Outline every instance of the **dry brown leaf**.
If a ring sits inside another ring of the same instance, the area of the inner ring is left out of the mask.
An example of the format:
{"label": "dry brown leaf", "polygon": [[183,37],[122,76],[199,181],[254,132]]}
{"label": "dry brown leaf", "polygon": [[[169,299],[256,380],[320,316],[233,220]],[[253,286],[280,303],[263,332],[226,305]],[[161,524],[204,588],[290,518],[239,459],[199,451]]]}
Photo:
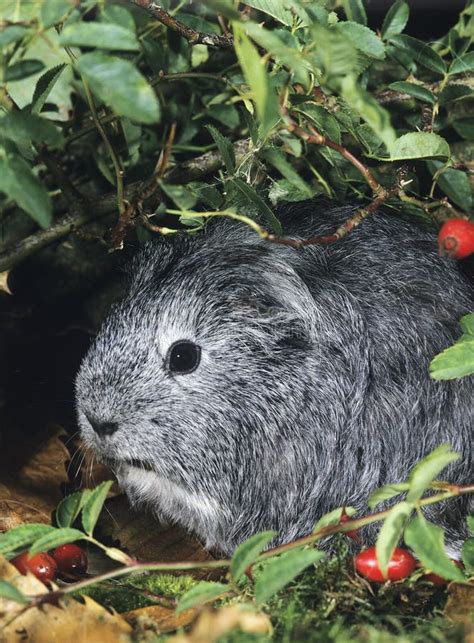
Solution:
{"label": "dry brown leaf", "polygon": [[119,546],[138,559],[168,562],[175,561],[205,561],[214,559],[210,553],[206,551],[198,541],[190,536],[178,526],[169,526],[161,524],[151,515],[143,510],[136,512],[131,509],[124,495],[108,500],[106,504],[107,510],[102,512],[99,522],[101,532],[109,536],[115,541],[119,541]]}
{"label": "dry brown leaf", "polygon": [[9,272],[11,271],[3,271],[5,272],[0,272],[0,291],[4,292],[10,295],[12,295],[12,293],[9,287],[8,282]]}
{"label": "dry brown leaf", "polygon": [[464,623],[472,626],[474,613],[474,583],[466,584],[452,582],[449,586],[448,591],[448,599],[444,611],[445,615],[452,621]]}
{"label": "dry brown leaf", "polygon": [[169,608],[158,605],[152,605],[123,613],[122,615],[133,627],[135,632],[144,631],[153,631],[155,635],[162,633],[170,632],[189,625],[194,619],[197,613],[197,609],[188,609],[179,614],[176,613],[174,608]]}
{"label": "dry brown leaf", "polygon": [[231,605],[217,610],[207,609],[202,612],[192,630],[187,634],[179,634],[169,639],[169,643],[215,643],[219,638],[237,628],[247,633],[262,634],[267,634],[272,632],[272,626],[269,617],[265,614],[253,611],[246,606],[242,605]]}
{"label": "dry brown leaf", "polygon": [[0,523],[6,524],[10,521],[37,522],[50,523],[52,512],[62,498],[61,485],[68,481],[65,464],[69,457],[69,453],[60,437],[66,435],[63,429],[58,428],[39,444],[36,440],[23,441],[20,449],[18,442],[5,440],[5,444],[0,453]]}
{"label": "dry brown leaf", "polygon": [[[63,643],[71,641],[75,643],[91,643],[96,641],[102,643],[130,643],[132,628],[119,614],[111,613],[89,597],[84,597],[82,603],[66,595],[60,602],[60,607],[49,604],[43,605],[41,609],[35,607],[28,609],[16,602],[0,598],[0,643]],[[40,581],[30,574],[23,576],[9,563],[4,558],[0,558],[0,578],[13,584],[24,593],[32,595],[46,593],[47,589]]]}

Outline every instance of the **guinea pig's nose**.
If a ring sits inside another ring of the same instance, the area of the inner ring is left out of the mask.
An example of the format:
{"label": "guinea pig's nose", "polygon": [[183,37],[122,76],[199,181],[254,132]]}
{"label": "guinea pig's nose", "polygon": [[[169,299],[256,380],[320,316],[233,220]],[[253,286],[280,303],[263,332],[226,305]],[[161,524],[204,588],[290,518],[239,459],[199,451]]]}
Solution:
{"label": "guinea pig's nose", "polygon": [[93,429],[98,435],[103,436],[111,435],[116,432],[119,427],[118,422],[110,422],[104,421],[106,422],[96,420],[92,420],[88,418],[91,425]]}

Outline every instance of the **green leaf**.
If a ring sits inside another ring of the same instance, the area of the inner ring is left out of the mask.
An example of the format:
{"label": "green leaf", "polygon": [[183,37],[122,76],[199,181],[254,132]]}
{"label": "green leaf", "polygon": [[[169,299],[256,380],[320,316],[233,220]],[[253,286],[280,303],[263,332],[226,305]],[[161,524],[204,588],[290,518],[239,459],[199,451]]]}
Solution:
{"label": "green leaf", "polygon": [[183,210],[188,210],[193,208],[197,202],[197,198],[186,186],[177,184],[167,184],[161,181],[159,183],[160,187],[171,200],[175,203],[177,207]]}
{"label": "green leaf", "polygon": [[274,167],[299,190],[309,198],[312,196],[312,190],[305,182],[287,159],[284,153],[278,148],[274,147],[270,147],[263,150],[262,155],[263,158]]}
{"label": "green leaf", "polygon": [[89,23],[80,22],[75,24],[65,27],[61,33],[59,43],[63,46],[68,46],[91,47],[110,50],[137,51],[141,48],[134,32],[116,24],[109,23],[87,22]]}
{"label": "green leaf", "polygon": [[82,524],[86,533],[91,536],[92,534],[109,491],[114,481],[104,481],[91,491],[83,506],[82,513]]}
{"label": "green leaf", "polygon": [[8,82],[17,81],[36,74],[44,69],[44,63],[38,60],[28,59],[17,62],[8,67],[5,72],[5,81]]}
{"label": "green leaf", "polygon": [[[470,180],[468,174],[464,171],[455,169],[450,167],[445,167],[437,176],[436,182],[439,188],[457,205],[464,210],[468,212],[472,209],[473,203],[473,198]],[[444,167],[441,162],[432,161],[427,163],[429,170],[433,176]]]}
{"label": "green leaf", "polygon": [[383,40],[389,40],[394,36],[399,34],[404,30],[409,18],[409,7],[405,0],[396,0],[391,6],[385,17],[382,26],[381,33]]}
{"label": "green leaf", "polygon": [[449,158],[451,154],[449,145],[444,138],[435,133],[423,132],[410,132],[397,139],[389,148],[391,161],[395,161],[409,159],[434,158],[441,158],[445,159]]}
{"label": "green leaf", "polygon": [[466,339],[448,348],[434,358],[430,364],[430,375],[432,379],[439,380],[446,380],[455,379],[474,374],[474,340]]}
{"label": "green leaf", "polygon": [[176,613],[180,613],[190,608],[198,606],[217,599],[226,593],[230,590],[229,586],[225,584],[205,581],[203,581],[193,587],[182,596],[176,609]]}
{"label": "green leaf", "polygon": [[18,589],[10,583],[0,578],[0,597],[17,602],[23,604],[27,604],[31,601]]}
{"label": "green leaf", "polygon": [[416,84],[403,81],[397,81],[389,85],[389,89],[407,94],[416,98],[421,101],[426,102],[430,104],[435,104],[436,99],[433,93],[429,90],[421,86]]}
{"label": "green leaf", "polygon": [[65,497],[59,504],[56,509],[55,518],[58,527],[63,528],[69,527],[73,524],[84,504],[88,498],[91,492],[88,488],[83,490],[73,493]]}
{"label": "green leaf", "polygon": [[14,42],[16,42],[24,37],[29,30],[25,27],[20,25],[13,25],[6,28],[2,31],[0,31],[0,48],[3,48]]}
{"label": "green leaf", "polygon": [[469,141],[474,141],[474,117],[468,117],[452,120],[451,124],[454,130],[463,138]]}
{"label": "green leaf", "polygon": [[63,63],[46,71],[38,80],[33,94],[31,110],[33,114],[39,114],[41,111],[49,95],[60,76],[67,65]]}
{"label": "green leaf", "polygon": [[236,24],[234,27],[234,45],[237,56],[245,78],[251,89],[260,121],[262,130],[265,135],[277,121],[279,116],[276,100],[276,96],[272,91],[264,62],[260,57],[256,48],[240,26]]}
{"label": "green leaf", "polygon": [[40,17],[43,27],[48,28],[64,20],[66,14],[73,11],[75,7],[75,3],[71,0],[50,0],[42,3],[40,13]]}
{"label": "green leaf", "polygon": [[76,529],[70,528],[63,528],[59,529],[56,529],[52,532],[45,535],[36,540],[29,549],[29,553],[32,555],[36,553],[50,550],[64,544],[72,543],[85,537],[84,533]]}
{"label": "green leaf", "polygon": [[[234,105],[226,104],[213,104],[208,106],[207,111],[208,116],[218,121],[226,127],[232,129],[238,127],[240,120],[238,111]],[[196,47],[192,50],[195,51]]]}
{"label": "green leaf", "polygon": [[258,211],[261,216],[265,219],[267,223],[274,232],[279,235],[282,233],[282,228],[280,223],[272,211],[261,197],[257,193],[254,188],[249,185],[239,178],[232,178],[231,182],[248,203],[252,204]]}
{"label": "green leaf", "polygon": [[314,24],[311,29],[311,34],[317,46],[317,59],[312,72],[319,76],[318,66],[323,68],[325,75],[329,81],[334,80],[338,81],[341,77],[344,78],[353,74],[357,74],[359,70],[358,51],[351,41],[339,30],[326,28],[318,24]]}
{"label": "green leaf", "polygon": [[341,142],[341,135],[339,123],[335,117],[327,110],[321,106],[308,102],[301,105],[295,110],[303,114],[315,124],[318,131],[322,134],[338,144]]}
{"label": "green leaf", "polygon": [[103,5],[100,17],[101,21],[116,24],[131,32],[135,32],[135,23],[132,13],[125,7],[114,4]]}
{"label": "green leaf", "polygon": [[275,536],[277,532],[271,531],[267,531],[265,532],[257,533],[239,545],[235,551],[232,557],[230,568],[233,579],[237,582],[242,576],[247,568],[254,563],[258,556]]}
{"label": "green leaf", "polygon": [[444,544],[444,534],[443,529],[427,521],[420,512],[408,525],[405,531],[404,538],[406,543],[413,551],[424,567],[446,579],[460,582],[464,582],[465,578],[463,574],[452,562],[448,557],[445,551]]}
{"label": "green leaf", "polygon": [[384,521],[378,535],[376,545],[376,550],[377,562],[384,577],[386,577],[389,562],[392,557],[394,550],[401,538],[406,523],[414,508],[414,504],[403,501],[394,506],[390,511]]}
{"label": "green leaf", "polygon": [[305,569],[310,565],[315,563],[324,557],[324,552],[313,549],[300,549],[289,551],[272,560],[264,569],[259,576],[255,584],[255,596],[257,603],[261,605],[273,596],[301,573]]}
{"label": "green leaf", "polygon": [[460,323],[462,329],[464,333],[468,335],[472,335],[474,340],[474,313],[471,313],[466,315],[461,318]]}
{"label": "green leaf", "polygon": [[98,52],[83,54],[76,63],[77,69],[89,85],[93,93],[113,109],[116,114],[128,117],[133,121],[151,124],[158,122],[160,118],[160,107],[154,91],[147,81],[131,62],[122,58],[114,57]]}
{"label": "green leaf", "polygon": [[430,45],[422,41],[407,35],[395,35],[390,37],[390,41],[397,47],[411,56],[415,62],[415,63],[423,66],[443,76],[447,70],[444,62],[437,52],[432,49]]}
{"label": "green leaf", "polygon": [[440,105],[444,105],[450,102],[461,100],[465,98],[471,98],[473,93],[472,88],[467,85],[454,84],[450,84],[443,89],[440,93],[438,99]]}
{"label": "green leaf", "polygon": [[355,47],[371,58],[382,60],[385,58],[385,49],[384,44],[371,29],[355,22],[342,22],[337,25],[338,30],[342,32],[345,37],[350,40]]}
{"label": "green leaf", "polygon": [[271,16],[281,23],[287,26],[292,26],[296,21],[303,25],[309,24],[309,20],[307,15],[303,8],[293,3],[289,4],[287,0],[250,0],[244,4],[246,4]]}
{"label": "green leaf", "polygon": [[366,122],[378,137],[384,142],[385,146],[389,149],[396,143],[396,134],[391,124],[389,112],[381,107],[373,96],[357,84],[356,79],[352,76],[348,76],[342,80],[341,87],[341,92],[344,99]]}
{"label": "green leaf", "polygon": [[325,514],[317,521],[312,530],[313,533],[327,526],[337,524],[341,522],[342,513],[344,508],[347,516],[352,517],[357,511],[354,507],[346,506],[345,508],[341,507],[331,511]]}
{"label": "green leaf", "polygon": [[472,514],[467,517],[467,522],[468,528],[471,534],[474,536],[474,514]]}
{"label": "green leaf", "polygon": [[221,134],[213,125],[207,125],[206,128],[208,130],[217,146],[229,174],[234,174],[236,167],[235,151],[232,142]]}
{"label": "green leaf", "polygon": [[416,464],[412,470],[408,479],[409,489],[407,496],[407,502],[415,502],[420,498],[431,483],[446,466],[452,462],[457,460],[461,457],[452,451],[449,444],[443,444],[438,447]]}
{"label": "green leaf", "polygon": [[62,134],[52,122],[35,114],[30,114],[23,111],[11,111],[0,119],[0,130],[3,137],[21,144],[30,143],[44,143],[56,147],[60,147],[63,142]]}
{"label": "green leaf", "polygon": [[6,194],[10,198],[43,228],[47,228],[51,225],[52,219],[52,206],[50,198],[44,186],[33,173],[29,165],[19,156],[10,154],[0,159],[0,191]]}
{"label": "green leaf", "polygon": [[474,71],[474,52],[470,52],[462,56],[455,58],[450,67],[448,74],[452,75],[460,73],[468,73]]}
{"label": "green leaf", "polygon": [[31,523],[26,525],[22,525],[14,528],[0,535],[0,554],[5,555],[13,552],[19,549],[23,549],[39,538],[55,530],[55,528],[49,525],[36,523]]}
{"label": "green leaf", "polygon": [[374,491],[370,496],[368,500],[368,506],[372,509],[379,504],[406,491],[410,488],[408,483],[398,483],[396,484],[389,484],[382,487]]}
{"label": "green leaf", "polygon": [[470,537],[463,543],[461,551],[461,558],[464,565],[466,569],[468,575],[474,575],[474,537]]}
{"label": "green leaf", "polygon": [[367,15],[362,0],[343,0],[343,5],[345,13],[348,19],[349,20],[363,25],[367,25]]}

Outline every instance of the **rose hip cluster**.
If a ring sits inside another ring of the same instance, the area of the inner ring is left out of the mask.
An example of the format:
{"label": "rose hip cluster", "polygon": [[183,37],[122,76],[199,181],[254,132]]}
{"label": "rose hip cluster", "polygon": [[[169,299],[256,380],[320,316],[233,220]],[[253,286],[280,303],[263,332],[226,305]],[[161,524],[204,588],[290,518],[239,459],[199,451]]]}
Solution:
{"label": "rose hip cluster", "polygon": [[88,564],[87,555],[83,549],[75,544],[66,544],[55,548],[51,553],[42,552],[29,556],[28,552],[24,552],[11,561],[21,574],[25,575],[29,572],[46,584],[55,580],[58,575],[60,575],[67,579],[73,579],[82,576],[86,573]]}

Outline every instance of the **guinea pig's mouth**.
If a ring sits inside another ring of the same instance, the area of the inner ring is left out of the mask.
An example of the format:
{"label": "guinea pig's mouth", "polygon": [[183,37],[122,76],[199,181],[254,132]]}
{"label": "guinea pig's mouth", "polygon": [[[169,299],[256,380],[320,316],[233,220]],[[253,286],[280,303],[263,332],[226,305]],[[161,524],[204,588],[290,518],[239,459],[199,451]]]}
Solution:
{"label": "guinea pig's mouth", "polygon": [[120,460],[107,457],[102,459],[102,461],[113,470],[119,469],[124,466],[128,466],[140,469],[145,471],[149,471],[153,472],[154,468],[152,464],[146,460],[142,460],[133,458],[129,459],[122,459]]}

